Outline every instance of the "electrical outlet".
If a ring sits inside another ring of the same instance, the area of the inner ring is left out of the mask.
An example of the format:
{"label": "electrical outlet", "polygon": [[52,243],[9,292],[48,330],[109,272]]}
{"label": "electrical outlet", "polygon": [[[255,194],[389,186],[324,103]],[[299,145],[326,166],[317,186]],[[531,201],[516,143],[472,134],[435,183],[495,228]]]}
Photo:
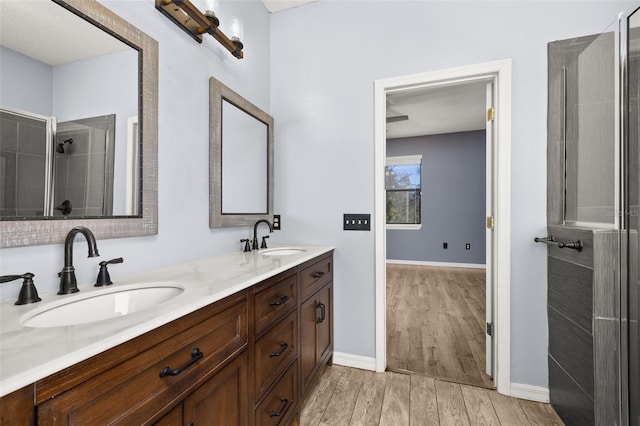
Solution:
{"label": "electrical outlet", "polygon": [[273,220],[272,225],[273,230],[281,230],[281,215],[277,214],[273,216]]}
{"label": "electrical outlet", "polygon": [[343,214],[343,230],[370,231],[370,214]]}
{"label": "electrical outlet", "polygon": [[448,249],[448,244],[447,242],[443,242],[443,249]]}
{"label": "electrical outlet", "polygon": [[470,243],[466,243],[465,245],[465,249],[468,250],[470,250],[471,246]]}

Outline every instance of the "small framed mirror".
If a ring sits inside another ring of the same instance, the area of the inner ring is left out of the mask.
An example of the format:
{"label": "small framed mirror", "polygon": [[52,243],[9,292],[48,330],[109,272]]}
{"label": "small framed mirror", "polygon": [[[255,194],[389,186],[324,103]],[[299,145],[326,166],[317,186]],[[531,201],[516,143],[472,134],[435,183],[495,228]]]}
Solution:
{"label": "small framed mirror", "polygon": [[213,77],[210,82],[210,228],[246,226],[252,225],[259,219],[271,219],[273,215],[273,118],[265,112]]}

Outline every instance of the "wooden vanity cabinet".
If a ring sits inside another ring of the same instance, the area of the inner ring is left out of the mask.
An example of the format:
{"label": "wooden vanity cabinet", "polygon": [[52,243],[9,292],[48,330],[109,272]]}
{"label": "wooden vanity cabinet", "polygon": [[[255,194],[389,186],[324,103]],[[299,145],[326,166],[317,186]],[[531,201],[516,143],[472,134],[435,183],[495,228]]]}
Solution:
{"label": "wooden vanity cabinet", "polygon": [[299,309],[300,315],[300,332],[301,336],[300,353],[301,395],[303,400],[307,395],[312,384],[321,373],[325,364],[331,364],[333,355],[333,305],[332,256],[327,256],[303,269],[300,274],[300,284],[302,291],[306,296],[302,301]]}
{"label": "wooden vanity cabinet", "polygon": [[43,379],[0,399],[0,423],[10,425],[102,425],[107,424],[168,426],[187,425],[286,425],[298,423],[302,399],[321,372],[323,365],[331,362],[333,353],[333,308],[332,253],[328,253],[288,270],[246,289]]}
{"label": "wooden vanity cabinet", "polygon": [[[179,403],[183,403],[185,420],[192,413],[198,414],[202,411],[188,401],[207,398],[218,406],[229,406],[230,412],[235,408],[230,401],[234,401],[242,413],[246,413],[247,364],[245,355],[248,339],[248,309],[247,292],[243,291],[150,332],[35,383],[39,423],[49,425],[121,424],[132,425],[151,424]],[[221,382],[236,384],[220,390],[215,394],[215,385]],[[244,422],[227,424],[246,424],[246,417],[240,417]]]}
{"label": "wooden vanity cabinet", "polygon": [[158,421],[153,426],[202,425],[214,424],[227,425],[248,425],[247,410],[247,378],[248,366],[246,350],[233,361],[219,372],[208,380]]}
{"label": "wooden vanity cabinet", "polygon": [[34,386],[32,384],[13,392],[0,398],[0,425],[5,426],[18,426],[31,425],[35,423],[34,400]]}
{"label": "wooden vanity cabinet", "polygon": [[253,362],[253,393],[254,407],[252,424],[267,425],[288,424],[298,414],[298,377],[297,362],[299,349],[298,340],[298,269],[294,268],[261,283],[255,287],[253,348],[250,352]]}

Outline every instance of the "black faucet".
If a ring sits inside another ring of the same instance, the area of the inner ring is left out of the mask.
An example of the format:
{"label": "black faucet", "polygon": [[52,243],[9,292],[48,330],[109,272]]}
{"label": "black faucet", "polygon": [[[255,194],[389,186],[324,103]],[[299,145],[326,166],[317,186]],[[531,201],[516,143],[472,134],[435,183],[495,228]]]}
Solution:
{"label": "black faucet", "polygon": [[257,251],[259,247],[258,243],[257,232],[258,225],[261,223],[266,223],[269,227],[270,233],[272,233],[273,229],[272,225],[268,220],[264,219],[259,219],[254,225],[254,230],[252,244],[252,249]]}
{"label": "black faucet", "polygon": [[79,233],[83,234],[88,244],[88,257],[95,257],[99,255],[95,238],[92,232],[87,228],[82,226],[78,226],[69,231],[66,237],[64,249],[65,253],[64,266],[63,270],[59,273],[60,281],[60,288],[57,294],[60,295],[78,292],[77,283],[75,275],[75,269],[73,266],[73,244],[75,236]]}
{"label": "black faucet", "polygon": [[22,275],[16,275],[0,276],[0,283],[8,282],[22,278],[23,282],[17,301],[16,300],[15,305],[22,305],[41,301],[41,299],[38,295],[36,288],[33,281],[34,274],[28,272]]}

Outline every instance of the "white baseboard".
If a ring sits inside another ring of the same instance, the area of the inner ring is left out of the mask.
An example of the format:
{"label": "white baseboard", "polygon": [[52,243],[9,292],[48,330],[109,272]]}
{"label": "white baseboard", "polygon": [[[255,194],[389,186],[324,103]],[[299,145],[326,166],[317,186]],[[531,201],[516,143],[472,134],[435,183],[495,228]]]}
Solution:
{"label": "white baseboard", "polygon": [[482,269],[486,269],[486,264],[455,263],[451,262],[437,262],[427,261],[405,260],[399,260],[387,259],[385,263],[392,264],[412,265],[425,266],[433,266],[450,267],[465,268]]}
{"label": "white baseboard", "polygon": [[549,389],[547,388],[537,386],[522,384],[515,383],[511,383],[510,390],[510,396],[513,397],[539,402],[548,403],[549,401]]}
{"label": "white baseboard", "polygon": [[361,369],[375,371],[376,367],[375,357],[368,357],[338,352],[334,352],[333,357],[333,363],[339,365]]}

